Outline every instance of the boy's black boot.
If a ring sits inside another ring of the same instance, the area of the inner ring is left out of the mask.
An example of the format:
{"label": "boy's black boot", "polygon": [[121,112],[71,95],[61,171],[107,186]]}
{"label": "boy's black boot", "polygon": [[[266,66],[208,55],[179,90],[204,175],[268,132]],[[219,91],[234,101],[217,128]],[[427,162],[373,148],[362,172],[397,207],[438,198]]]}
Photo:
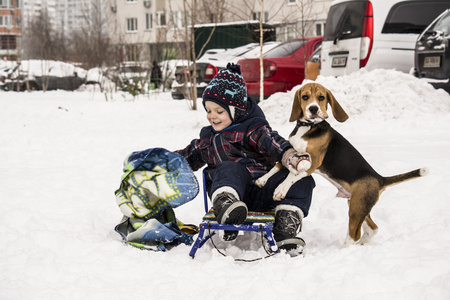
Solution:
{"label": "boy's black boot", "polygon": [[[232,193],[224,191],[216,195],[213,200],[213,205],[214,213],[217,219],[217,222],[221,224],[243,224],[247,216],[248,210],[246,204],[243,202],[238,200]],[[223,238],[226,241],[230,241],[235,240],[238,234],[238,231],[225,231]]]}
{"label": "boy's black boot", "polygon": [[293,257],[301,254],[305,245],[304,240],[296,236],[301,230],[302,223],[303,213],[298,207],[291,205],[281,205],[276,208],[275,221],[273,231],[274,237],[277,243],[278,248],[285,250]]}

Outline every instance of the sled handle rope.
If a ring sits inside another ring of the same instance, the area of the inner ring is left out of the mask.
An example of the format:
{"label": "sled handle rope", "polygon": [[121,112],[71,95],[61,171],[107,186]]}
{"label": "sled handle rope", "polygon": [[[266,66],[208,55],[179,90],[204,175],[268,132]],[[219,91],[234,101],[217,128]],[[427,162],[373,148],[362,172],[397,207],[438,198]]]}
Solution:
{"label": "sled handle rope", "polygon": [[[253,262],[268,258],[275,255],[280,252],[270,253],[269,251],[266,247],[264,243],[263,227],[260,224],[259,228],[260,230],[259,231],[261,235],[261,243],[263,248],[267,254],[266,256],[253,259],[234,259],[235,261],[246,262]],[[222,252],[215,244],[213,240],[210,228],[210,226],[208,226],[208,231],[209,239],[214,247],[222,256],[227,257],[227,255]]]}

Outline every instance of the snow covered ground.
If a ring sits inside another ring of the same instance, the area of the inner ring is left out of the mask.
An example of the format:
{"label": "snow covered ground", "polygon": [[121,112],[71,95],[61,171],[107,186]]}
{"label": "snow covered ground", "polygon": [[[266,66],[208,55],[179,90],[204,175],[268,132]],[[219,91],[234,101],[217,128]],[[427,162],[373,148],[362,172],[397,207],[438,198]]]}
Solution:
{"label": "snow covered ground", "polygon": [[[172,100],[169,93],[150,94],[133,101],[123,94],[105,95],[93,91],[32,93],[0,92],[0,194],[0,299],[272,299],[450,299],[450,96],[409,75],[393,71],[378,70],[368,73],[362,70],[355,74],[339,78],[319,77],[317,81],[330,89],[350,116],[346,123],[338,123],[330,117],[331,124],[355,145],[377,171],[384,175],[391,175],[426,166],[431,170],[428,176],[395,186],[385,191],[372,211],[372,217],[379,227],[379,233],[366,245],[341,248],[347,231],[347,204],[344,199],[335,197],[336,189],[318,175],[310,214],[304,221],[302,236],[307,242],[304,257],[291,258],[284,253],[253,263],[235,262],[233,258],[253,258],[265,255],[254,235],[240,235],[235,243],[218,243],[229,256],[224,258],[208,243],[198,251],[195,260],[189,257],[190,246],[181,245],[166,253],[143,251],[124,245],[113,229],[122,217],[113,193],[120,183],[123,160],[130,152],[155,147],[162,147],[173,150],[186,146],[207,123],[200,101],[198,111],[190,111],[186,102]],[[294,92],[275,94],[261,105],[273,127],[287,138],[294,125],[288,122]],[[203,201],[200,193],[196,199],[175,210],[178,218],[185,223],[199,223],[203,214]]]}

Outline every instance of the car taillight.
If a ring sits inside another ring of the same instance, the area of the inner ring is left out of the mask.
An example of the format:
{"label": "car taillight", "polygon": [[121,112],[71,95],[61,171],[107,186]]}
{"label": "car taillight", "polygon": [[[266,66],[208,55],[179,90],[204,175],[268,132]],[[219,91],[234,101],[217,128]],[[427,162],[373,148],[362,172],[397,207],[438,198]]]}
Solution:
{"label": "car taillight", "polygon": [[180,82],[184,81],[184,78],[189,78],[190,76],[190,70],[188,68],[184,68],[180,70],[179,69],[178,73],[175,74],[176,78],[176,80]]}
{"label": "car taillight", "polygon": [[274,76],[276,72],[277,68],[276,64],[273,62],[266,62],[268,61],[264,62],[264,78],[269,78]]}
{"label": "car taillight", "polygon": [[361,51],[360,55],[361,59],[360,62],[360,68],[364,67],[367,63],[372,50],[373,40],[373,9],[371,1],[367,1],[366,9],[364,17],[361,45]]}
{"label": "car taillight", "polygon": [[205,78],[207,79],[211,79],[215,76],[217,72],[217,68],[214,66],[210,64],[209,63],[205,71]]}

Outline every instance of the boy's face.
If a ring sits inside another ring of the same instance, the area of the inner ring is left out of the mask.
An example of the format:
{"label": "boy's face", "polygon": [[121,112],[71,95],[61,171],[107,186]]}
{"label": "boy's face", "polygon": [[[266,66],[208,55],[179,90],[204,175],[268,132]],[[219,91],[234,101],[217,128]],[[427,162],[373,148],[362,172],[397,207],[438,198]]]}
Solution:
{"label": "boy's face", "polygon": [[205,106],[207,114],[207,119],[215,131],[220,131],[226,128],[232,124],[232,121],[227,111],[221,106],[211,101],[206,101]]}

